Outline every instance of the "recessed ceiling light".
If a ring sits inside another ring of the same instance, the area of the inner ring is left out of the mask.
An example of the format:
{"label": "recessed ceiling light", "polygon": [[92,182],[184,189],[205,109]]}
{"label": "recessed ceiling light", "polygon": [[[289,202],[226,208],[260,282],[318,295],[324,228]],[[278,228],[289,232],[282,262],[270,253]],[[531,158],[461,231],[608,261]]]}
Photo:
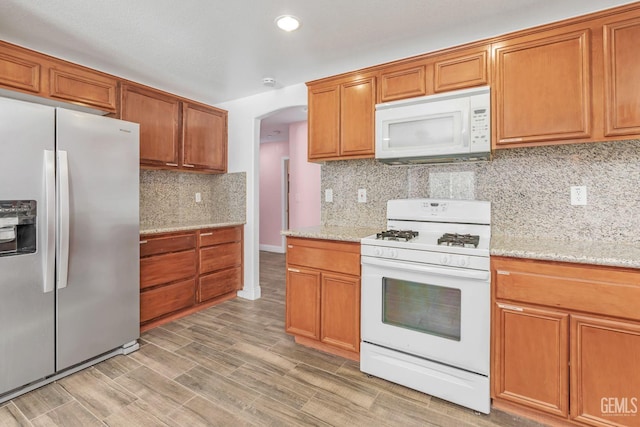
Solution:
{"label": "recessed ceiling light", "polygon": [[276,18],[275,22],[278,27],[283,30],[289,32],[293,31],[299,28],[300,24],[300,20],[296,17],[291,15],[283,15]]}

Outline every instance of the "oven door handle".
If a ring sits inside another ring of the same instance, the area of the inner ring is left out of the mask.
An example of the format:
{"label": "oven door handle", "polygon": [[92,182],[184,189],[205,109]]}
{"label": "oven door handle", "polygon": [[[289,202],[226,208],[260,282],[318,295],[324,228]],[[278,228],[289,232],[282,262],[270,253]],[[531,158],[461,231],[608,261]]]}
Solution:
{"label": "oven door handle", "polygon": [[[490,271],[483,271],[467,269],[452,268],[428,265],[402,261],[391,261],[384,259],[365,256],[361,256],[361,264],[388,269],[393,269],[403,271],[408,271],[420,273],[431,274],[477,280],[489,280],[490,276]],[[364,277],[365,273],[363,270],[362,274]]]}

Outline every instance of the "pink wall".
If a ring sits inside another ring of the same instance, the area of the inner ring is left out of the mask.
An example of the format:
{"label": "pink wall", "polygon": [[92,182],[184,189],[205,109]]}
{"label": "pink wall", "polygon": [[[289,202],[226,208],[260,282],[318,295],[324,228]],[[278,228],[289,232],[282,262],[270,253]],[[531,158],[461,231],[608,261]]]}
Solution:
{"label": "pink wall", "polygon": [[289,157],[290,188],[289,193],[289,228],[297,228],[320,225],[321,209],[320,189],[321,185],[321,170],[320,165],[307,162],[307,121],[290,124],[289,131],[289,141],[263,143],[260,147],[260,238],[259,242],[262,249],[272,249],[281,248],[283,252],[281,231],[282,227],[282,172],[282,158]]}
{"label": "pink wall", "polygon": [[319,164],[307,162],[307,121],[290,124],[289,130],[290,178],[290,188],[289,229],[320,225],[321,209],[321,168]]}
{"label": "pink wall", "polygon": [[260,245],[265,245],[282,247],[282,237],[280,233],[282,229],[282,172],[283,163],[282,159],[289,156],[289,141],[283,141],[281,142],[271,142],[260,144],[260,202],[259,211],[260,222],[259,226],[260,234]]}

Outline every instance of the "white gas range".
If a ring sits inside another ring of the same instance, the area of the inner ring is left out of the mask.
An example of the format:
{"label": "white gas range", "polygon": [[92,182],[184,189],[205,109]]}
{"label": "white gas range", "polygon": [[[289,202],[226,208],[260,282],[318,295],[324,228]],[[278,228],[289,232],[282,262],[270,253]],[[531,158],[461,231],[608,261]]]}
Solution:
{"label": "white gas range", "polygon": [[491,213],[490,202],[434,199],[389,200],[387,207],[387,231],[363,238],[361,242],[362,283],[361,296],[361,371],[366,372],[485,413],[489,413],[490,277],[489,254]]}

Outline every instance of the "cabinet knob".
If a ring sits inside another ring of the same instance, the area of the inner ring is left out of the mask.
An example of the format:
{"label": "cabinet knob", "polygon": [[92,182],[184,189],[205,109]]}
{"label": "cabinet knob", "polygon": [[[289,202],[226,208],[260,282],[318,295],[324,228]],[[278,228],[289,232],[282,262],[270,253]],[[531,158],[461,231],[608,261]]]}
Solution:
{"label": "cabinet knob", "polygon": [[516,311],[522,312],[525,310],[522,308],[517,306],[499,303],[497,304],[499,308],[511,310]]}
{"label": "cabinet knob", "polygon": [[166,166],[174,167],[178,167],[178,164],[174,163],[166,163]]}
{"label": "cabinet knob", "polygon": [[298,273],[300,272],[300,270],[292,268],[287,268],[288,271]]}
{"label": "cabinet knob", "polygon": [[184,164],[184,162],[182,166],[185,167],[192,168],[196,167],[195,166],[191,164]]}
{"label": "cabinet knob", "polygon": [[143,240],[138,243],[143,244],[145,244],[149,242],[147,240]]}
{"label": "cabinet knob", "polygon": [[209,232],[205,233],[201,233],[200,236],[209,236],[213,234],[213,232]]}
{"label": "cabinet knob", "polygon": [[499,275],[508,275],[506,276],[510,275],[510,272],[506,271],[498,270],[495,272]]}
{"label": "cabinet knob", "polygon": [[293,245],[287,245],[287,249],[288,248],[292,249],[293,247]]}

